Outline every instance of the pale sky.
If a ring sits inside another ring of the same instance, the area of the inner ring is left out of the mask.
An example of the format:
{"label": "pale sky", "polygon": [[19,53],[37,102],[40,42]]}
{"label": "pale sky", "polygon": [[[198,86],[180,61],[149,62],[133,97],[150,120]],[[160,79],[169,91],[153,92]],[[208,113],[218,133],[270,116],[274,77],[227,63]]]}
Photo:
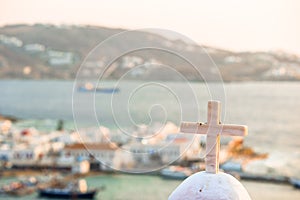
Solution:
{"label": "pale sky", "polygon": [[104,26],[109,27],[130,29],[155,28],[168,29],[180,33],[201,44],[237,51],[282,50],[300,55],[300,0],[294,0],[210,0],[204,1],[196,0],[192,1],[186,0],[118,0],[10,0],[0,0],[0,27],[7,24],[24,23],[84,24]]}

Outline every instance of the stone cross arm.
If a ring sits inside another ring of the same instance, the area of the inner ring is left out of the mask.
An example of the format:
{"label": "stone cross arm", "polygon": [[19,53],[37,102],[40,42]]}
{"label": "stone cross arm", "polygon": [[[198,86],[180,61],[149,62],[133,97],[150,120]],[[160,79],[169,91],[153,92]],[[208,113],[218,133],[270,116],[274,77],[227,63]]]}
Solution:
{"label": "stone cross arm", "polygon": [[231,136],[243,136],[247,135],[248,131],[248,130],[247,126],[241,125],[231,124],[221,125],[223,124],[215,125],[209,125],[205,123],[191,122],[182,122],[180,126],[180,132],[186,133],[201,134],[207,134],[209,130],[212,134],[217,134]]}
{"label": "stone cross arm", "polygon": [[243,136],[247,135],[248,131],[247,126],[230,124],[220,124],[220,113],[221,107],[219,101],[209,101],[208,106],[207,123],[187,122],[182,122],[180,128],[180,132],[184,133],[201,134],[207,134],[206,145],[206,172],[213,173],[218,173],[219,167],[219,162],[220,140],[220,135],[239,136]]}

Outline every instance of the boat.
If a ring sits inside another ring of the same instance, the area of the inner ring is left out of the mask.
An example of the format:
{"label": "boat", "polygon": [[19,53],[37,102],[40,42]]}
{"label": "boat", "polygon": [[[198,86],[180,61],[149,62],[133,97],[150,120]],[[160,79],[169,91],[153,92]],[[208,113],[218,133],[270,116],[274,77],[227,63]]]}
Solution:
{"label": "boat", "polygon": [[76,89],[80,92],[91,92],[108,93],[116,93],[120,91],[120,89],[115,87],[96,87],[91,83],[87,83],[85,84],[80,86]]}
{"label": "boat", "polygon": [[224,170],[226,172],[242,172],[242,165],[239,163],[238,162],[226,161],[226,162],[220,165],[220,169]]}
{"label": "boat", "polygon": [[86,191],[88,192],[72,191],[63,189],[59,189],[52,188],[48,189],[45,189],[39,190],[39,196],[42,197],[52,198],[59,199],[93,199],[97,192],[96,188],[95,190]]}
{"label": "boat", "polygon": [[295,188],[300,189],[300,179],[291,178],[290,181],[290,182],[294,187]]}
{"label": "boat", "polygon": [[164,169],[162,169],[160,173],[163,178],[170,179],[177,179],[182,180],[186,178],[192,174],[192,170],[190,168],[178,166],[171,166]]}
{"label": "boat", "polygon": [[83,179],[81,179],[75,183],[69,183],[66,187],[62,188],[57,187],[41,189],[38,190],[38,193],[40,197],[52,198],[59,199],[93,199],[97,193],[99,191],[96,189],[92,189],[88,190],[86,181]]}
{"label": "boat", "polygon": [[19,188],[14,190],[6,191],[7,196],[8,195],[17,196],[23,196],[31,194],[35,192],[36,190],[36,188],[32,187],[21,187],[23,188]]}
{"label": "boat", "polygon": [[37,181],[34,177],[29,177],[31,178],[20,181],[16,181],[12,182],[11,183],[0,188],[0,194],[15,196],[23,196],[31,194],[36,191],[37,187],[36,187],[38,182]]}

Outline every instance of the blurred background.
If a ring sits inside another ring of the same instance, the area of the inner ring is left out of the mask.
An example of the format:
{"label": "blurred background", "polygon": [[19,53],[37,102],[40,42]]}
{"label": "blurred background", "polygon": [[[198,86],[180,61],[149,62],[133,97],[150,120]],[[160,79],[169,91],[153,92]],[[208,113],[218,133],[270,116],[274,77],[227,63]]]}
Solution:
{"label": "blurred background", "polygon": [[29,199],[59,197],[58,191],[64,191],[67,199],[74,197],[74,191],[85,198],[106,199],[166,199],[181,182],[191,174],[204,169],[205,137],[179,133],[180,121],[206,122],[207,100],[216,99],[222,101],[222,122],[248,125],[249,135],[244,138],[223,137],[221,141],[221,169],[239,179],[254,199],[277,199],[300,198],[300,153],[299,149],[300,77],[300,28],[298,24],[300,4],[298,0],[230,1],[155,1],[147,2],[134,0],[124,1],[101,1],[90,0],[82,1],[60,0],[47,1],[41,0],[0,0],[0,195],[10,199],[20,198]]}

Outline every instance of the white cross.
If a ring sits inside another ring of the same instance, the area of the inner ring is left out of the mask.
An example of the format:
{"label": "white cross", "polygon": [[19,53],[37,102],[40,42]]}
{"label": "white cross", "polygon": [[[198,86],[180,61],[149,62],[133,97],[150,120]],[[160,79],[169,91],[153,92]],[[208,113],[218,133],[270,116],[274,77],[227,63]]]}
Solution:
{"label": "white cross", "polygon": [[221,105],[219,101],[208,101],[208,108],[207,123],[182,122],[180,128],[180,132],[185,133],[203,134],[207,134],[206,145],[206,172],[211,173],[218,173],[219,169],[219,162],[220,140],[220,135],[240,136],[244,136],[248,134],[247,126],[239,125],[227,124],[220,124],[220,113]]}

